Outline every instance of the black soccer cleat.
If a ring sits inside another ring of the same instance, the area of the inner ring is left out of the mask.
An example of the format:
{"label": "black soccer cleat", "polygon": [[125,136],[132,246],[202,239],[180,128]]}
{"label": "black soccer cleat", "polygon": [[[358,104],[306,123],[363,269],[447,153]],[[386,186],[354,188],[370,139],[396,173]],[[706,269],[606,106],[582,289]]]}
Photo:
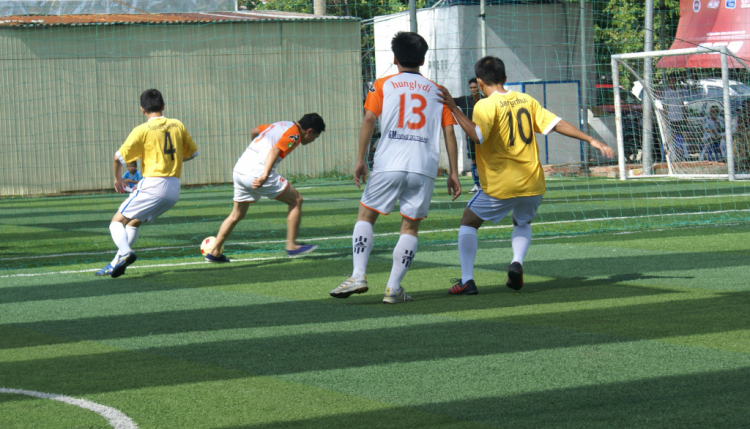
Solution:
{"label": "black soccer cleat", "polygon": [[514,290],[520,290],[523,286],[523,272],[521,264],[517,262],[510,263],[508,270],[508,278],[506,282],[506,286]]}
{"label": "black soccer cleat", "polygon": [[456,282],[456,284],[449,290],[449,294],[460,295],[474,295],[478,294],[478,290],[473,279],[468,280],[466,283],[462,283],[462,279],[458,278],[459,279],[452,279],[451,282]]}
{"label": "black soccer cleat", "polygon": [[126,268],[137,260],[136,254],[132,251],[125,255],[120,256],[117,262],[114,266],[111,273],[111,278],[116,278],[124,274]]}

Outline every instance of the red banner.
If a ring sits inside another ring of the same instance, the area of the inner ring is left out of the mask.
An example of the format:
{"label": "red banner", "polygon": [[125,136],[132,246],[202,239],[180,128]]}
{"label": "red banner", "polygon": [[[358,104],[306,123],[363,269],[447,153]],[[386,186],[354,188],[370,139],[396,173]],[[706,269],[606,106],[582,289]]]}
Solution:
{"label": "red banner", "polygon": [[[670,49],[691,48],[701,46],[712,48],[717,48],[724,45],[728,47],[729,51],[750,65],[750,17],[750,0],[680,0],[680,18],[675,39]],[[657,63],[657,67],[672,68],[721,68],[720,54],[697,54],[685,56],[664,57]],[[728,63],[730,68],[743,67],[740,63],[728,56]]]}

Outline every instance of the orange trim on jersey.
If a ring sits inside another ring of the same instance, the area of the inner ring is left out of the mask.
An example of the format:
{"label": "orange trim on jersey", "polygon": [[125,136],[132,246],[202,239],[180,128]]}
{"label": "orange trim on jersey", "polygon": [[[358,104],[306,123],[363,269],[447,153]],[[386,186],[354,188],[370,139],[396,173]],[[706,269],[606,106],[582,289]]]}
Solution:
{"label": "orange trim on jersey", "polygon": [[287,180],[285,188],[278,194],[274,197],[272,198],[275,199],[276,199],[286,192],[289,188],[290,184]]}
{"label": "orange trim on jersey", "polygon": [[406,218],[413,221],[422,220],[426,218],[428,216],[426,216],[423,218],[412,218],[403,214],[404,213],[400,213],[402,217]]}
{"label": "orange trim on jersey", "polygon": [[385,82],[398,74],[396,74],[376,80],[371,86],[367,95],[364,106],[364,109],[371,111],[378,117],[382,112],[384,94],[383,93],[383,87]]}
{"label": "orange trim on jersey", "polygon": [[296,123],[287,129],[282,136],[274,145],[281,150],[280,158],[284,158],[291,152],[300,144],[301,134],[300,130]]}
{"label": "orange trim on jersey", "polygon": [[380,214],[388,216],[387,215],[390,213],[384,213],[379,211],[364,204],[360,201],[360,204],[364,207],[372,211],[376,212]]}
{"label": "orange trim on jersey", "polygon": [[441,120],[441,126],[444,127],[451,125],[456,125],[458,124],[455,118],[451,112],[446,105],[443,105],[442,115]]}
{"label": "orange trim on jersey", "polygon": [[[451,125],[457,125],[458,123],[455,118],[446,105],[443,105],[442,115],[441,120],[441,127],[445,127]],[[429,79],[426,79],[437,87],[438,85],[437,83]]]}

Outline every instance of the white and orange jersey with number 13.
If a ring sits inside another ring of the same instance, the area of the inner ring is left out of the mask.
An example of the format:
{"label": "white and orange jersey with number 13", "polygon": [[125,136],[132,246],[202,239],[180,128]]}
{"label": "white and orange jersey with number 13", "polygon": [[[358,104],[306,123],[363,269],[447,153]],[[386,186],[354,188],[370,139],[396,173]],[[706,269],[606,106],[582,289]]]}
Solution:
{"label": "white and orange jersey with number 13", "polygon": [[438,168],[440,136],[443,127],[457,123],[448,108],[440,102],[437,85],[420,74],[412,72],[403,72],[398,74],[379,79],[371,86],[364,107],[380,118],[381,136],[374,157],[373,172],[386,171],[404,171],[422,174],[432,178],[436,177]]}

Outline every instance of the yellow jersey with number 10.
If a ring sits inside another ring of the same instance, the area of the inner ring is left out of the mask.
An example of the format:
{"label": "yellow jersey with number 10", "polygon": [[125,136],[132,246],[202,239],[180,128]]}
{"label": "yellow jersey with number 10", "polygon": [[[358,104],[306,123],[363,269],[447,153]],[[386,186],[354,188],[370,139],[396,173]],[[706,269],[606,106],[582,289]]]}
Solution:
{"label": "yellow jersey with number 10", "polygon": [[544,172],[539,158],[539,150],[534,133],[548,134],[560,120],[557,116],[545,109],[531,96],[513,91],[503,94],[495,92],[487,98],[479,100],[475,105],[472,120],[480,129],[483,139],[482,144],[475,146],[479,179],[483,192],[495,198],[502,199],[526,196],[534,196],[544,194],[545,190]]}
{"label": "yellow jersey with number 10", "polygon": [[130,163],[142,157],[143,177],[180,177],[183,163],[183,156],[190,158],[198,151],[196,145],[182,123],[178,120],[159,117],[150,120],[134,129],[120,148],[118,152],[125,163]]}

